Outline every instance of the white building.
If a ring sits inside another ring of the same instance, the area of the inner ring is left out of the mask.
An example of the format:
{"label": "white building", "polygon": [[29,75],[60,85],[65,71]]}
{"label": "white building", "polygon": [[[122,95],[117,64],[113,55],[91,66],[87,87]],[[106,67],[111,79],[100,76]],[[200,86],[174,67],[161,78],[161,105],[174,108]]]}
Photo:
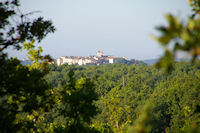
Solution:
{"label": "white building", "polygon": [[56,63],[58,66],[63,64],[63,62],[61,58],[57,58],[59,59],[56,59]]}
{"label": "white building", "polygon": [[109,61],[110,64],[113,64],[114,63],[114,59],[112,58],[110,58]]}
{"label": "white building", "polygon": [[[76,64],[80,65],[95,64],[97,65],[109,63],[112,64],[114,63],[116,58],[112,56],[107,56],[109,55],[104,56],[104,52],[102,51],[98,51],[97,54],[97,56],[90,56],[86,57],[78,56],[63,56],[55,60],[56,64],[59,65],[67,64],[69,65]],[[121,57],[123,58],[129,60],[125,57]]]}
{"label": "white building", "polygon": [[97,53],[97,57],[101,57],[104,56],[104,52],[102,51],[98,51]]}

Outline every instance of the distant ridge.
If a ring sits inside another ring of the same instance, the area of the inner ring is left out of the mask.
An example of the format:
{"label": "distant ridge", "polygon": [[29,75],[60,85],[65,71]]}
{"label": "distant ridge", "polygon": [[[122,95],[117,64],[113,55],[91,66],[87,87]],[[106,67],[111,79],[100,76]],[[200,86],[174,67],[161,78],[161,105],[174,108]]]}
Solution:
{"label": "distant ridge", "polygon": [[146,63],[148,65],[152,65],[156,63],[159,59],[145,59],[147,60],[142,60],[142,62]]}
{"label": "distant ridge", "polygon": [[[142,60],[142,62],[146,63],[148,65],[152,65],[156,64],[159,60],[160,59],[145,59],[147,60]],[[175,60],[176,62],[187,61],[191,61],[191,59],[177,58]]]}

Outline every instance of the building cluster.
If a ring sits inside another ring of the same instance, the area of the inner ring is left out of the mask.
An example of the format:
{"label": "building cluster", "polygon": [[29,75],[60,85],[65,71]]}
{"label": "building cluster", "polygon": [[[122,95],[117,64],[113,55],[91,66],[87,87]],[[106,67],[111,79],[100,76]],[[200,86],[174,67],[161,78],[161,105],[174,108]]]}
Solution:
{"label": "building cluster", "polygon": [[[104,52],[100,51],[98,51],[97,54],[97,56],[89,56],[85,57],[81,56],[63,56],[59,58],[55,59],[55,63],[58,65],[68,64],[69,65],[75,64],[80,65],[87,65],[89,64],[94,65],[98,65],[107,64],[105,63],[113,64],[117,58],[116,58],[113,56],[104,55]],[[124,57],[122,57],[125,59],[128,59]]]}

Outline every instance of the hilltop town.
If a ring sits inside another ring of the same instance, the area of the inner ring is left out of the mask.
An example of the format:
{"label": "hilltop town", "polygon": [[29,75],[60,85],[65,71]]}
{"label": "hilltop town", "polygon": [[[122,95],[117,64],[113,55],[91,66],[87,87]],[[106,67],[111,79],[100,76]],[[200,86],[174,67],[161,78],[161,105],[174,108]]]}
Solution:
{"label": "hilltop town", "polygon": [[88,64],[94,65],[111,64],[116,63],[114,62],[119,62],[121,60],[128,61],[128,58],[124,57],[116,57],[108,55],[104,55],[104,52],[102,51],[98,51],[96,57],[95,55],[91,56],[63,56],[59,58],[55,59],[55,61],[54,61],[58,66],[61,65],[66,64],[70,65],[74,64],[81,65],[90,65]]}

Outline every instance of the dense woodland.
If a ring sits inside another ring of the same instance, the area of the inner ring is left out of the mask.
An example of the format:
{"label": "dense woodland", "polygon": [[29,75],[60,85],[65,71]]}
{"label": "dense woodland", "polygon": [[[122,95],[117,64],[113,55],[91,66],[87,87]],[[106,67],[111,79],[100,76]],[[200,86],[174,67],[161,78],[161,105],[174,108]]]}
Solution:
{"label": "dense woodland", "polygon": [[[42,47],[36,47],[35,43],[37,44],[49,34],[55,32],[55,28],[50,20],[45,20],[43,17],[28,19],[35,12],[23,13],[19,10],[20,4],[19,0],[4,0],[0,2],[0,132],[5,133],[41,133],[45,132],[58,133],[131,133],[154,133],[167,132],[172,133],[176,132],[191,133],[200,133],[200,64],[199,60],[200,52],[200,16],[200,0],[187,0],[192,8],[192,14],[186,23],[181,22],[178,18],[170,14],[166,15],[167,25],[156,27],[160,32],[160,36],[153,36],[161,45],[165,49],[165,53],[155,65],[149,66],[142,63],[137,63],[125,64],[121,62],[114,64],[110,64],[99,66],[75,66],[67,65],[57,66],[49,63],[53,59],[48,55],[42,55]],[[25,50],[31,63],[23,66],[19,59],[13,57],[9,58],[6,49],[11,47],[17,50]],[[178,50],[189,54],[192,59],[192,62],[174,62]]]}
{"label": "dense woodland", "polygon": [[[140,65],[134,65],[118,64],[98,66],[72,66],[64,65],[59,67],[52,65],[50,73],[45,77],[48,82],[53,84],[58,91],[69,79],[68,73],[72,70],[74,71],[74,75],[77,80],[83,77],[91,79],[95,86],[95,91],[99,97],[94,103],[97,108],[99,113],[92,119],[92,126],[103,132],[126,132],[133,127],[133,130],[140,130],[140,125],[138,125],[138,121],[142,121],[144,128],[149,132],[178,132],[185,131],[187,132],[188,128],[198,129],[199,125],[200,109],[200,83],[199,81],[200,69],[199,65],[193,65],[188,62],[175,63],[175,67],[171,74],[167,74],[161,70],[157,70],[154,66]],[[150,113],[143,119],[140,116],[146,113]]]}

